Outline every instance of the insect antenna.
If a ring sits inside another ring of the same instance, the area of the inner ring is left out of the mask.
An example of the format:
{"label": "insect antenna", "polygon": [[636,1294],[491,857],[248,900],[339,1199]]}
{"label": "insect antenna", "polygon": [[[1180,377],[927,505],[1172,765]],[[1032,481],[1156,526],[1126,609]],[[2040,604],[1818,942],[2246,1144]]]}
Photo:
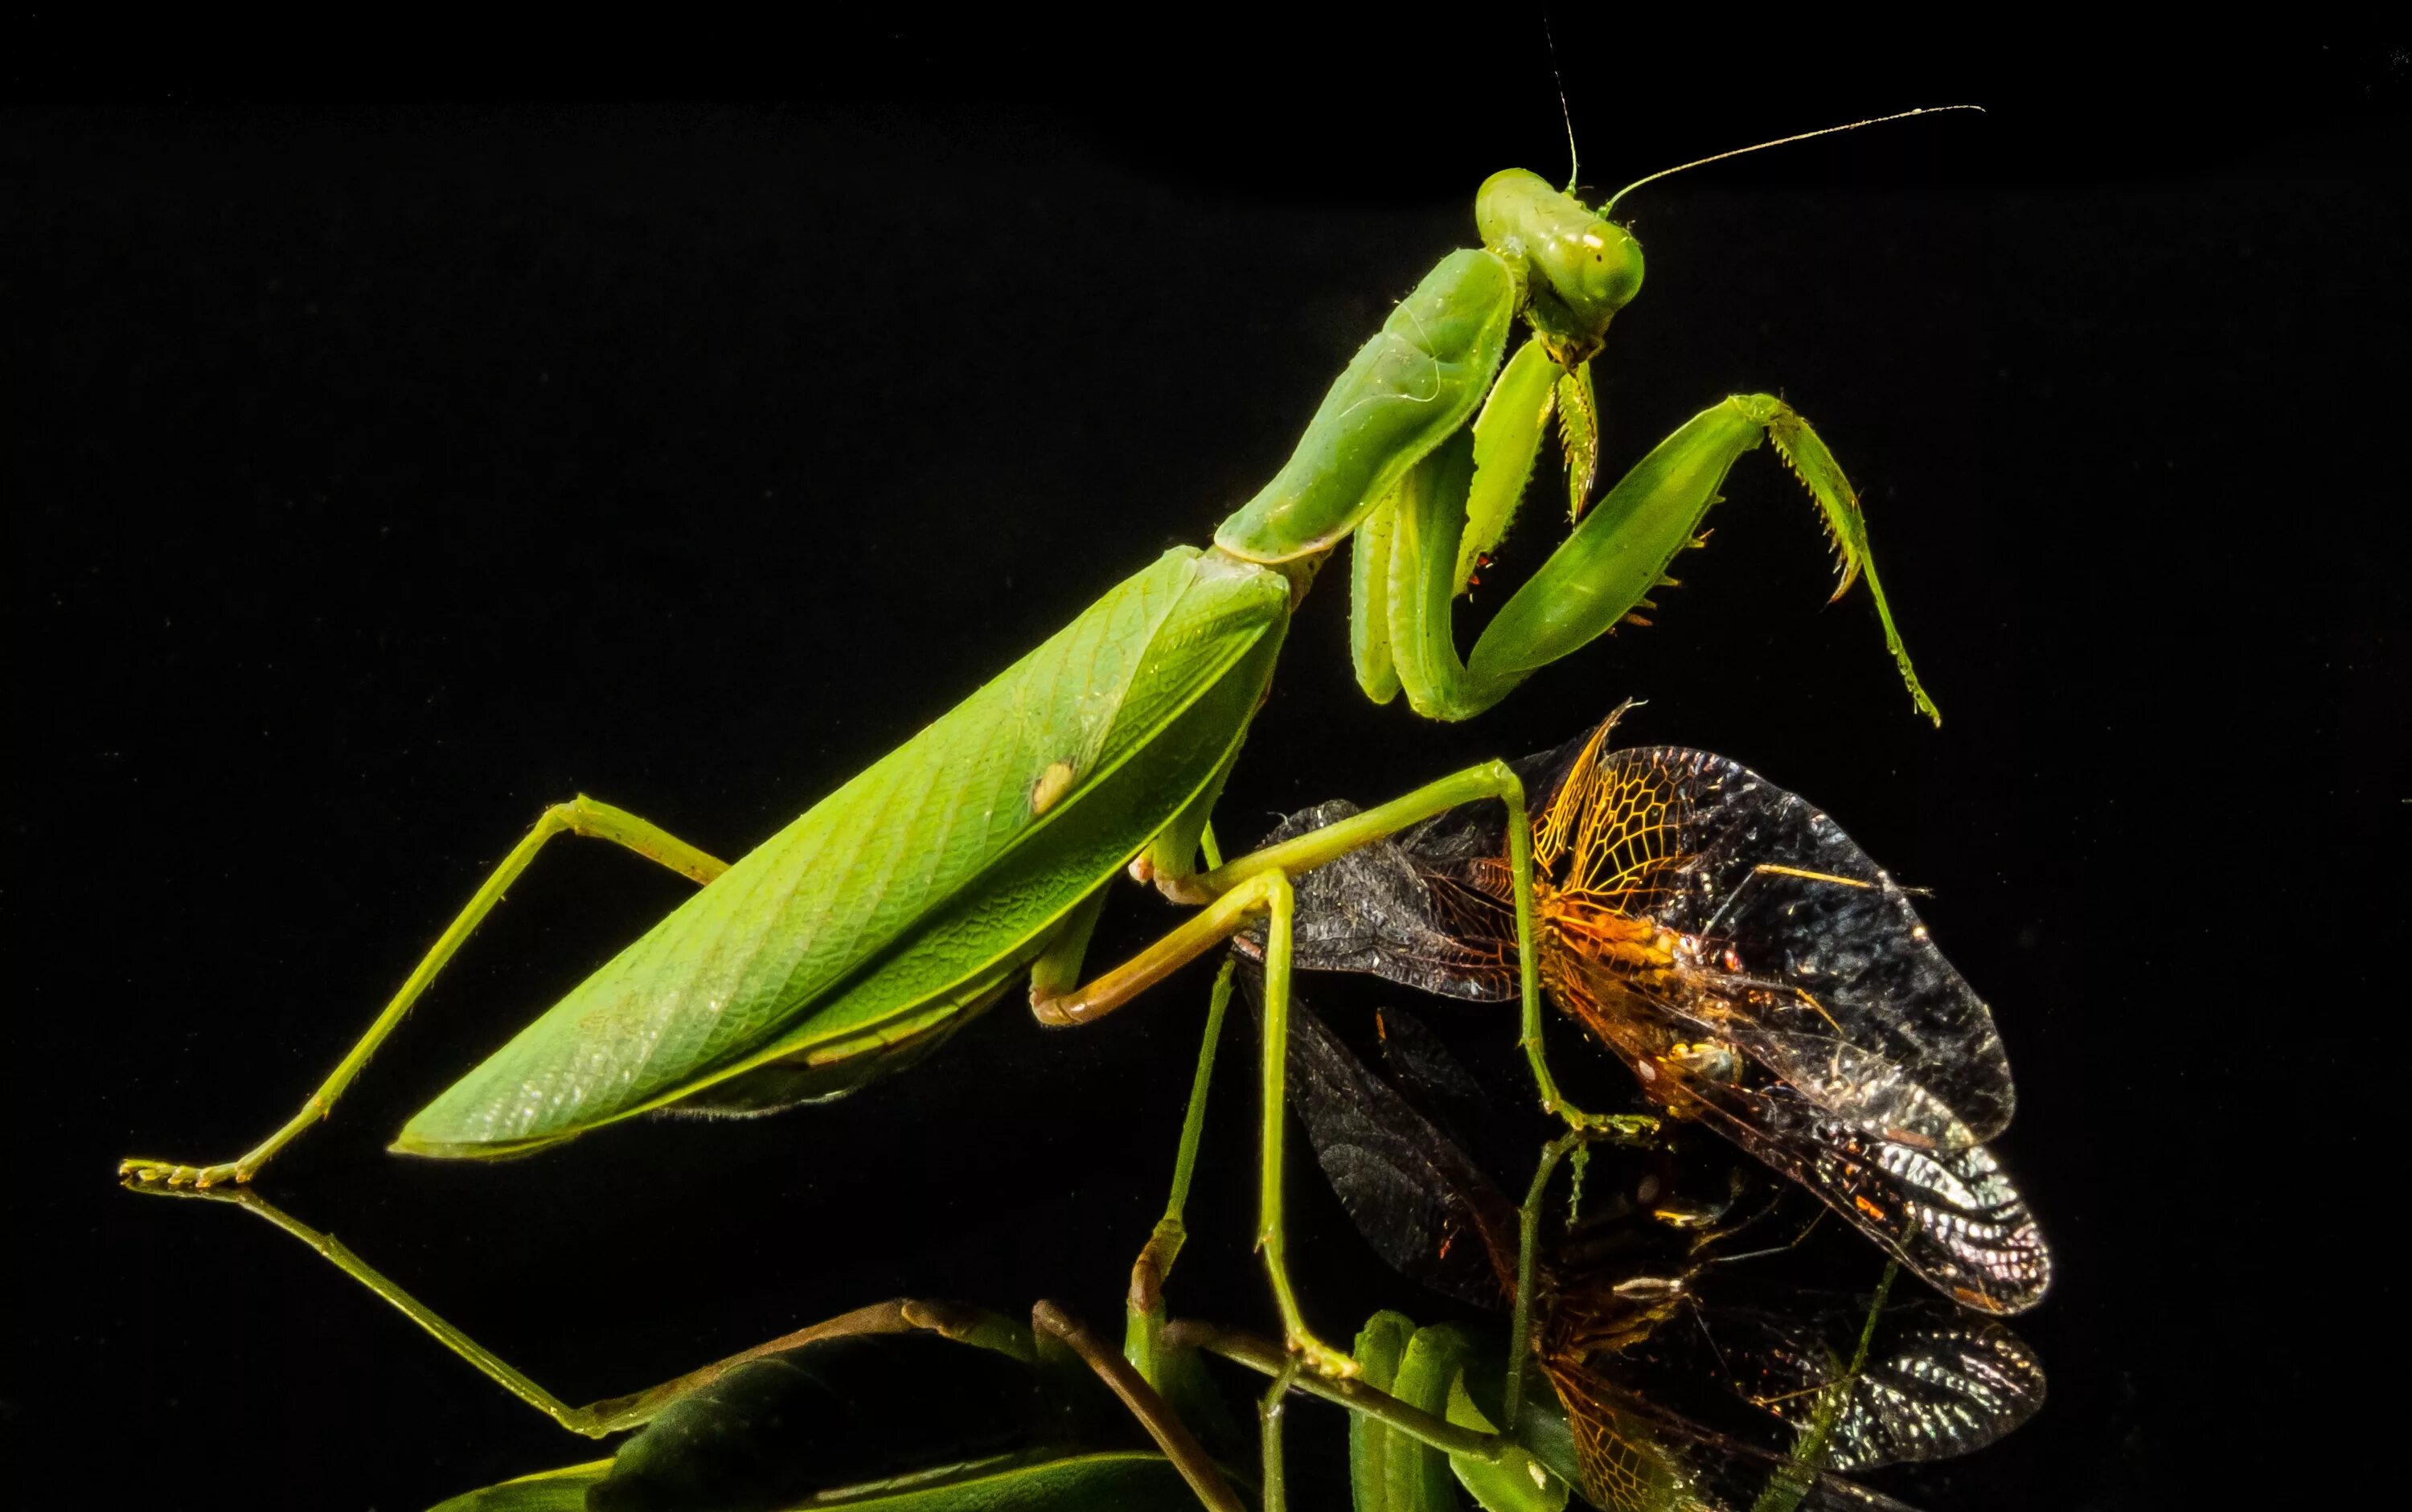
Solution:
{"label": "insect antenna", "polygon": [[1839,133],[1933,113],[1969,110],[1984,113],[1981,106],[1964,104],[1916,109],[1889,115],[1852,122],[1738,148],[1654,172],[1623,187],[1602,206],[1597,213],[1606,217],[1625,195],[1645,184],[1685,170],[1770,148],[1795,143]]}
{"label": "insect antenna", "polygon": [[1553,81],[1558,95],[1569,147],[1569,174],[1565,192],[1573,196],[1580,182],[1580,160],[1570,112],[1564,87],[1563,76],[1555,51],[1553,32],[1546,14],[1541,17]]}

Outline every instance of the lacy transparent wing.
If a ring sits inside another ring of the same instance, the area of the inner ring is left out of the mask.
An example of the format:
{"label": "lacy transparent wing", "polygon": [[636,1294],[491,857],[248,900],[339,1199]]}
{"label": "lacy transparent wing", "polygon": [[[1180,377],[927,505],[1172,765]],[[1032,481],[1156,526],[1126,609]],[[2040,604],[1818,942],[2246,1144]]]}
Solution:
{"label": "lacy transparent wing", "polygon": [[1612,804],[1631,829],[1609,852],[1630,911],[1694,942],[1699,983],[1712,997],[1713,1029],[1829,1109],[1892,1140],[1951,1151],[1989,1140],[2009,1123],[2015,1101],[2008,1059],[1985,1005],[1935,947],[1903,889],[1824,814],[1732,760],[1678,746],[1609,752],[1592,769],[1579,759],[1565,781],[1596,784],[1589,800]]}
{"label": "lacy transparent wing", "polygon": [[1404,1008],[1387,1007],[1376,1011],[1375,1026],[1383,1064],[1391,1079],[1421,1109],[1445,1111],[1450,1118],[1483,1116],[1494,1110],[1494,1099],[1422,1019]]}
{"label": "lacy transparent wing", "polygon": [[[1875,1354],[1852,1384],[1850,1396],[1827,1448],[1830,1469],[1846,1472],[1898,1462],[1920,1462],[1951,1458],[1982,1448],[2026,1422],[2042,1404],[2046,1387],[2040,1365],[2024,1342],[1999,1322],[1933,1321],[1908,1329]],[[1798,1427],[1805,1423],[1814,1397],[1776,1397],[1773,1409]]]}
{"label": "lacy transparent wing", "polygon": [[1715,1081],[1688,1081],[1691,1111],[1778,1172],[1806,1187],[1927,1283],[1969,1307],[1993,1314],[2016,1314],[2039,1302],[2051,1280],[2051,1256],[2024,1200],[1987,1149],[1980,1145],[1949,1154],[1877,1138],[1857,1125],[1834,1119],[1782,1083],[1755,1088]]}
{"label": "lacy transparent wing", "polygon": [[[1454,901],[1475,914],[1460,919],[1450,906],[1460,884],[1434,873],[1421,854],[1409,850],[1402,838],[1368,844],[1297,879],[1292,962],[1298,969],[1367,974],[1446,997],[1491,1002],[1514,993],[1512,906],[1507,913],[1503,933],[1490,916],[1498,906],[1491,898]],[[1259,848],[1317,829],[1360,812],[1346,800],[1335,800],[1292,815],[1259,842]],[[1243,953],[1260,961],[1263,936],[1261,925],[1239,939]]]}
{"label": "lacy transparent wing", "polygon": [[1569,1417],[1586,1500],[1610,1512],[1912,1512],[1905,1504],[1802,1462],[1663,1414],[1621,1387],[1590,1371],[1552,1364],[1549,1377]]}
{"label": "lacy transparent wing", "polygon": [[[1491,1309],[1506,1306],[1515,1276],[1517,1221],[1513,1205],[1459,1146],[1362,1064],[1307,1005],[1293,994],[1287,1062],[1288,1099],[1304,1124],[1321,1167],[1359,1230],[1392,1268],[1458,1299]],[[1262,977],[1252,969],[1241,973],[1244,992],[1260,1012]]]}
{"label": "lacy transparent wing", "polygon": [[[1904,891],[1823,814],[1727,757],[1672,746],[1601,753],[1606,726],[1518,764],[1537,819],[1537,855],[1556,886],[1684,938],[1679,987],[1643,995],[1655,1010],[1697,1035],[1725,1041],[1795,1086],[1812,1102],[1889,1141],[1953,1153],[1995,1136],[2008,1123],[2016,1102],[2007,1058],[1985,1005],[1936,949]],[[1502,809],[1480,803],[1440,816],[1299,879],[1299,964],[1305,969],[1357,971],[1461,1000],[1495,1001],[1514,996],[1513,917]],[[1303,833],[1358,811],[1334,802],[1291,816],[1266,842]]]}
{"label": "lacy transparent wing", "polygon": [[[1890,1303],[1877,1320],[1869,1356],[1851,1385],[1824,1447],[1823,1468],[1842,1473],[1952,1458],[1980,1449],[2028,1421],[2045,1399],[2045,1376],[2032,1350],[2008,1327],[1994,1319],[1971,1317],[1935,1299]],[[1866,1322],[1867,1298],[1840,1297],[1824,1305],[1788,1292],[1778,1305],[1766,1308],[1703,1299],[1698,1328],[1663,1328],[1627,1354],[1637,1389],[1653,1402],[1679,1402],[1685,1387],[1704,1379],[1797,1432],[1830,1406],[1826,1394],[1846,1373]]]}

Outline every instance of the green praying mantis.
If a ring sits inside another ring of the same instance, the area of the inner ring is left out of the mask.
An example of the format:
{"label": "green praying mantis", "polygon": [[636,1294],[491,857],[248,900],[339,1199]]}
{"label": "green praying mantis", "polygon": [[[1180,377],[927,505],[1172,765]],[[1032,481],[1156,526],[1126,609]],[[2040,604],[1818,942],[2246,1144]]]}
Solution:
{"label": "green praying mantis", "polygon": [[[1287,1347],[1312,1373],[1346,1377],[1355,1363],[1309,1329],[1289,1280],[1281,1214],[1291,876],[1459,804],[1496,800],[1508,809],[1521,944],[1521,1039],[1544,1108],[1580,1130],[1633,1133],[1631,1123],[1584,1112],[1560,1094],[1545,1054],[1531,937],[1531,864],[1522,785],[1502,761],[1473,766],[1322,831],[1225,862],[1214,846],[1210,816],[1270,683],[1291,617],[1331,551],[1351,537],[1351,656],[1365,693],[1444,720],[1479,714],[1529,676],[1645,609],[1742,454],[1768,442],[1809,492],[1842,558],[1842,592],[1862,576],[1916,707],[1933,716],[1885,603],[1857,498],[1834,457],[1800,414],[1767,393],[1729,397],[1682,426],[1590,505],[1600,458],[1589,364],[1643,278],[1640,244],[1612,219],[1531,173],[1510,169],[1485,182],[1475,203],[1482,246],[1444,256],[1335,380],[1287,465],[1200,549],[1175,549],[1127,578],[1012,668],[732,865],[635,815],[582,796],[552,807],[494,870],[338,1065],[288,1120],[250,1151],[217,1165],[129,1158],[119,1170],[129,1183],[199,1188],[250,1182],[287,1144],[326,1117],[382,1043],[552,838],[567,832],[610,841],[693,879],[700,889],[407,1123],[393,1148],[442,1159],[518,1156],[652,1110],[745,1114],[839,1096],[913,1064],[1022,980],[1041,1023],[1072,1026],[1105,1015],[1259,918],[1268,922],[1257,1238]],[[1576,526],[1460,657],[1451,604],[1508,527],[1554,419]],[[1114,877],[1125,871],[1198,913],[1130,961],[1083,980],[1085,949]]]}

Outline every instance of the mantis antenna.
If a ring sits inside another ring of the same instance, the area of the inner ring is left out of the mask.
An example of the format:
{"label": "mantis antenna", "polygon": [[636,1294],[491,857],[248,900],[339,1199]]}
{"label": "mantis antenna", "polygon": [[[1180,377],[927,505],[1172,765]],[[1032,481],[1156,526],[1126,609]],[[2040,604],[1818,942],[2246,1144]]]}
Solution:
{"label": "mantis antenna", "polygon": [[1868,126],[1898,121],[1931,113],[1968,110],[1983,113],[1983,108],[1976,105],[1951,105],[1922,108],[1822,128],[1725,152],[1657,171],[1633,182],[1621,189],[1601,207],[1598,213],[1605,217],[1625,195],[1645,184],[1684,170],[1773,147],[1794,143]]}
{"label": "mantis antenna", "polygon": [[1544,14],[1542,21],[1553,80],[1557,91],[1569,147],[1569,175],[1565,192],[1571,197],[1574,193],[1580,181],[1580,159],[1570,112],[1564,88],[1563,76],[1555,53],[1553,31]]}

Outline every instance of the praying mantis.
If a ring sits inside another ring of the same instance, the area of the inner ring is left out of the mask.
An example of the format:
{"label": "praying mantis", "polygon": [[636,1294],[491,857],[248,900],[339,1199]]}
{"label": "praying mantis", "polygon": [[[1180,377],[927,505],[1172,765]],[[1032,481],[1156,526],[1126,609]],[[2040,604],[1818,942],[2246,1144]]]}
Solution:
{"label": "praying mantis", "polygon": [[[552,836],[570,832],[610,841],[701,884],[701,890],[404,1125],[396,1148],[423,1156],[480,1159],[528,1153],[645,1111],[749,1113],[841,1095],[913,1064],[1023,980],[1042,1023],[1076,1025],[1109,1012],[1259,918],[1270,921],[1257,1237],[1287,1346],[1316,1373],[1345,1377],[1353,1362],[1309,1329],[1288,1277],[1281,1204],[1283,1069],[1291,875],[1463,802],[1502,802],[1513,835],[1525,830],[1521,785],[1499,761],[1468,768],[1305,840],[1223,862],[1213,843],[1210,817],[1269,684],[1292,614],[1331,550],[1351,539],[1351,656],[1364,691],[1441,719],[1467,719],[1641,609],[1699,530],[1733,462],[1766,441],[1804,482],[1843,559],[1845,589],[1863,575],[1913,701],[1932,714],[1885,607],[1856,495],[1821,439],[1791,407],[1768,393],[1726,399],[1676,431],[1590,505],[1600,453],[1589,364],[1642,281],[1640,246],[1621,226],[1535,175],[1510,169],[1486,182],[1475,207],[1483,246],[1443,257],[1334,384],[1288,463],[1201,549],[1177,549],[1127,578],[1037,650],[732,866],[635,815],[582,797],[553,807],[495,870],[350,1051],[292,1117],[246,1152],[215,1164],[129,1158],[123,1179],[170,1187],[244,1183],[333,1107],[404,1015]],[[1501,609],[1463,660],[1451,635],[1451,604],[1507,531],[1552,418],[1566,456],[1574,533]],[[1115,875],[1125,871],[1199,912],[1127,962],[1084,980],[1085,948]],[[1548,1068],[1530,944],[1530,857],[1518,850],[1523,1046],[1544,1107],[1581,1129],[1618,1126],[1567,1102]]]}

